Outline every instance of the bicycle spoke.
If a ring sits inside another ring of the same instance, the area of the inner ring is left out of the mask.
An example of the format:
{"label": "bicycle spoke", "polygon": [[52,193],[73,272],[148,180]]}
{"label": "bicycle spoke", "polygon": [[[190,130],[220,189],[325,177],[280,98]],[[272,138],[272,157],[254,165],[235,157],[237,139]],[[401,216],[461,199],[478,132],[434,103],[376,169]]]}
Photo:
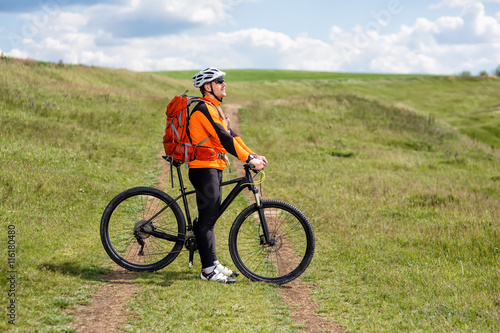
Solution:
{"label": "bicycle spoke", "polygon": [[248,277],[252,279],[278,283],[285,283],[299,276],[307,266],[312,258],[314,247],[314,236],[309,223],[303,214],[294,207],[286,203],[272,200],[263,202],[263,210],[269,232],[270,244],[266,244],[257,206],[251,206],[239,215],[231,231],[230,238],[230,251],[236,266]]}
{"label": "bicycle spoke", "polygon": [[153,236],[149,232],[157,232],[181,238],[185,232],[185,225],[182,213],[176,203],[166,194],[156,189],[148,188],[134,188],[124,192],[116,197],[108,206],[103,216],[101,227],[101,236],[106,250],[113,260],[124,267],[131,270],[156,270],[170,263],[182,249],[182,242],[174,242]]}

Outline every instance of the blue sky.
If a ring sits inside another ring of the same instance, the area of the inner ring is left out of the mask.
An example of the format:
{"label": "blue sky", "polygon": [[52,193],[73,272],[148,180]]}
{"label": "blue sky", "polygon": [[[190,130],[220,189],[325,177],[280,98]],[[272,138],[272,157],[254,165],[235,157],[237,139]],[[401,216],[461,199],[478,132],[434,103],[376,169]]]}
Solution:
{"label": "blue sky", "polygon": [[4,2],[0,6],[0,51],[9,56],[48,61],[121,68],[140,71],[197,69],[208,66],[216,66],[222,69],[245,68],[384,73],[456,74],[466,70],[476,74],[483,70],[492,73],[500,64],[500,0],[432,0],[428,1],[406,0],[363,0],[346,2],[327,0],[117,0],[23,0]]}

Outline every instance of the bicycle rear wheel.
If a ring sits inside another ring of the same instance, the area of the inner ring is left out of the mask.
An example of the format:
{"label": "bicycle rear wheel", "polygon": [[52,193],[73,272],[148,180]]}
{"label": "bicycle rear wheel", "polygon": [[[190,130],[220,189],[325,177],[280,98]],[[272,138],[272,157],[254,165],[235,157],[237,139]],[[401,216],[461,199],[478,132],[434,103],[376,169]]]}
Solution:
{"label": "bicycle rear wheel", "polygon": [[309,221],[301,211],[289,203],[273,200],[264,200],[262,204],[268,227],[270,236],[274,241],[273,245],[266,244],[262,227],[258,212],[258,206],[254,204],[248,207],[239,214],[232,226],[229,236],[229,250],[234,263],[241,273],[251,280],[282,284],[292,281],[301,275],[311,262],[315,248],[314,232]]}
{"label": "bicycle rear wheel", "polygon": [[[100,232],[102,244],[110,258],[120,266],[132,271],[156,271],[170,264],[178,255],[182,249],[186,229],[184,216],[178,204],[167,194],[157,189],[148,187],[137,187],[126,190],[113,198],[104,211],[101,221]],[[163,235],[170,240],[154,236],[149,233],[154,232]]]}

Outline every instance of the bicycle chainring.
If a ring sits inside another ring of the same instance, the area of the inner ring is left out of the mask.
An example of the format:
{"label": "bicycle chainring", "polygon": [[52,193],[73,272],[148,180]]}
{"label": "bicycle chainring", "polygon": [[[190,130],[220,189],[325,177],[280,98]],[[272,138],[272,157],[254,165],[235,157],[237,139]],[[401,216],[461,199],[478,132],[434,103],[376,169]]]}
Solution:
{"label": "bicycle chainring", "polygon": [[193,235],[188,235],[185,240],[184,243],[187,250],[192,250],[193,252],[197,250],[198,248],[195,236]]}

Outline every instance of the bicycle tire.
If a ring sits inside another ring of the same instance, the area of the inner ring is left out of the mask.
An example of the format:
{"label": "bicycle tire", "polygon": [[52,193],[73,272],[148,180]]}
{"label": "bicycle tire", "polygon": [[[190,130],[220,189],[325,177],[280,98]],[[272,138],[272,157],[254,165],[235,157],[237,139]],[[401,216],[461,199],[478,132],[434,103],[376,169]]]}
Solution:
{"label": "bicycle tire", "polygon": [[[155,188],[145,187],[135,187],[124,191],[111,200],[105,209],[101,219],[100,232],[101,239],[104,249],[112,260],[123,268],[133,271],[155,271],[163,268],[172,262],[179,254],[183,246],[183,241],[169,241],[144,233],[138,232],[139,225],[149,228],[149,230],[160,231],[184,239],[186,229],[184,216],[179,206],[169,195]],[[142,225],[167,205],[171,205],[152,220],[147,226]],[[141,255],[138,236],[144,241],[143,253]]]}
{"label": "bicycle tire", "polygon": [[289,282],[300,276],[308,267],[313,257],[315,248],[315,239],[312,227],[306,216],[297,208],[286,202],[274,200],[264,200],[262,204],[270,235],[276,242],[271,246],[265,244],[261,223],[259,217],[257,204],[250,205],[239,214],[231,228],[229,236],[229,249],[233,262],[243,275],[253,281],[262,281],[281,285]]}

